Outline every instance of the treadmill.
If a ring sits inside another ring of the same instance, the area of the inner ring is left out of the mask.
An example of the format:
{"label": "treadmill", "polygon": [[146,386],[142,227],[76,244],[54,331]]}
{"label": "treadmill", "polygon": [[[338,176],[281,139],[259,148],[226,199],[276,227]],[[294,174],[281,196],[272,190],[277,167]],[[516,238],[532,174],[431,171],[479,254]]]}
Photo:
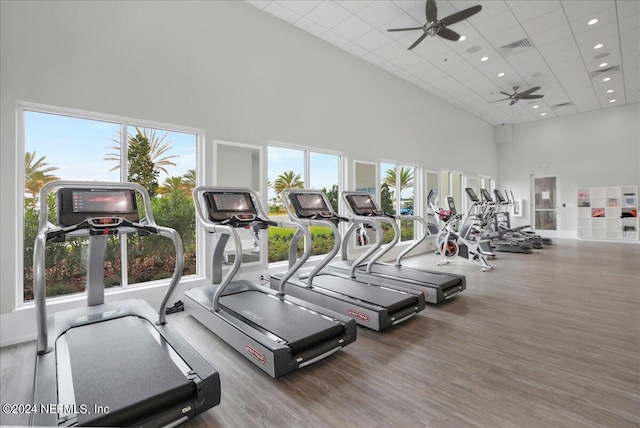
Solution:
{"label": "treadmill", "polygon": [[[411,215],[392,216],[379,209],[376,203],[369,193],[358,191],[344,191],[342,196],[350,212],[353,222],[342,239],[341,260],[328,264],[327,269],[334,272],[339,272],[356,279],[378,285],[400,290],[410,290],[422,293],[428,303],[437,304],[454,297],[466,289],[466,276],[418,268],[402,266],[402,259],[426,239],[428,231],[428,225],[422,217]],[[368,260],[348,260],[348,239],[357,228],[359,223],[373,222],[390,224],[395,233],[393,240],[383,247]],[[400,253],[393,264],[377,262],[396,245],[400,237],[400,231],[396,219],[418,222],[423,226],[424,233],[415,242]]]}
{"label": "treadmill", "polygon": [[[111,183],[55,181],[44,185],[40,193],[39,231],[34,244],[34,287],[37,328],[37,351],[34,384],[34,409],[30,422],[33,426],[175,426],[218,404],[221,399],[219,374],[180,336],[166,323],[165,314],[166,305],[181,277],[183,266],[182,240],[175,230],[155,225],[147,190],[135,183]],[[157,313],[144,300],[126,300],[104,303],[104,259],[108,238],[118,235],[125,239],[128,233],[136,233],[140,236],[157,235],[171,239],[175,247],[176,265],[167,291]],[[87,237],[89,241],[87,268],[87,306],[47,315],[45,288],[45,243],[63,243],[70,237]],[[48,194],[56,189],[57,226],[47,222]],[[142,201],[146,218],[140,219],[137,201]]]}
{"label": "treadmill", "polygon": [[[399,290],[384,286],[380,286],[356,280],[334,272],[323,271],[324,267],[336,256],[340,248],[341,238],[336,224],[342,221],[351,221],[346,218],[338,216],[332,209],[327,197],[321,191],[298,189],[286,189],[281,194],[284,206],[291,220],[296,224],[305,226],[294,235],[289,252],[289,265],[294,263],[299,240],[304,236],[304,245],[310,245],[309,226],[328,226],[333,233],[335,241],[333,249],[313,268],[295,276],[279,273],[270,276],[271,289],[282,290],[286,283],[289,294],[353,318],[358,324],[375,330],[380,331],[407,320],[425,308],[424,294],[410,290]],[[381,244],[377,243],[363,255],[367,257],[375,252]],[[382,230],[378,222],[371,223],[381,236]]]}
{"label": "treadmill", "polygon": [[[255,192],[247,188],[199,187],[193,191],[197,215],[206,232],[217,235],[213,253],[213,284],[186,290],[184,305],[187,312],[254,364],[275,378],[280,377],[326,358],[356,340],[356,324],[352,319],[318,306],[287,295],[282,288],[278,292],[246,280],[232,280],[242,265],[242,244],[236,229],[256,227],[264,230],[270,226],[303,228],[289,221],[277,222],[269,220]],[[233,264],[223,276],[224,249],[232,236],[236,255]],[[291,276],[311,255],[310,236],[308,230],[305,235],[309,238],[302,257],[285,275],[285,279]]]}

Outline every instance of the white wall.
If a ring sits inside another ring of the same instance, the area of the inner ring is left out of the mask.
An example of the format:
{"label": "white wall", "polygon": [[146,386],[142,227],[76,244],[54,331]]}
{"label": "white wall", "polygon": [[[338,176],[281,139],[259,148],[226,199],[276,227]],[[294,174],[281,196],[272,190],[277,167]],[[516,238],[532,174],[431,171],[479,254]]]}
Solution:
{"label": "white wall", "polygon": [[530,209],[531,199],[530,190],[531,176],[558,175],[559,236],[576,237],[577,220],[576,191],[577,187],[631,185],[640,184],[640,104],[635,103],[586,113],[515,125],[511,142],[498,144],[499,181],[499,189],[513,189],[515,196],[526,200],[522,218],[514,218],[514,224],[521,225],[532,223]]}
{"label": "white wall", "polygon": [[[1,195],[0,282],[1,312],[5,315],[14,309],[16,283],[22,275],[15,269],[19,256],[14,249],[18,230],[15,207],[23,201],[17,190],[16,165],[24,160],[16,143],[16,104],[18,100],[117,115],[204,129],[208,148],[215,139],[262,145],[271,140],[344,152],[349,162],[354,159],[378,162],[382,159],[418,164],[433,170],[448,168],[472,174],[497,175],[496,151],[492,126],[394,76],[243,2],[40,2],[2,1],[0,30],[1,136]],[[212,159],[205,159],[205,165],[213,165]]]}

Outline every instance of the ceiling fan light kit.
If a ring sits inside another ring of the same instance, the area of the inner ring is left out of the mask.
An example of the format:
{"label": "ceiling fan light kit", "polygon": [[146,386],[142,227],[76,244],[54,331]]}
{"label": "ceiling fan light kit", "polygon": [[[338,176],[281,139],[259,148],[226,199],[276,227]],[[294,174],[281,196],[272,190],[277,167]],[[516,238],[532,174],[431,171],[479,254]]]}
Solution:
{"label": "ceiling fan light kit", "polygon": [[426,5],[426,17],[427,21],[423,26],[419,27],[388,29],[389,32],[423,30],[423,34],[407,49],[410,50],[414,48],[424,40],[428,36],[438,36],[453,41],[464,40],[461,35],[446,27],[468,18],[481,10],[483,6],[477,5],[457,12],[442,19],[438,20],[437,13],[437,6],[435,0],[427,0]]}

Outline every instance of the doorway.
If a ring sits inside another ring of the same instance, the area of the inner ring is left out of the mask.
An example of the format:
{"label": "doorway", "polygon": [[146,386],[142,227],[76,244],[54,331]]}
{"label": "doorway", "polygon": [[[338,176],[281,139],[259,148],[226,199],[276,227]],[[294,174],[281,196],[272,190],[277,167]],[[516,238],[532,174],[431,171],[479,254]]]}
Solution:
{"label": "doorway", "polygon": [[548,176],[546,177],[534,177],[534,218],[535,230],[546,230],[553,231],[557,230],[557,202],[556,200],[557,176]]}

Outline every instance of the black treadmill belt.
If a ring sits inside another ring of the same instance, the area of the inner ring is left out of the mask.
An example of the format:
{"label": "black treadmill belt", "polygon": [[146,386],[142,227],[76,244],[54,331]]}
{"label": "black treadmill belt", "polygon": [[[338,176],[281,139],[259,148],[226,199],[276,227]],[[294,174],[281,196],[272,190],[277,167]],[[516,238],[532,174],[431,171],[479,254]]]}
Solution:
{"label": "black treadmill belt", "polygon": [[391,314],[417,303],[417,299],[415,296],[382,288],[377,286],[337,276],[326,274],[314,276],[312,284],[313,286],[325,289],[371,303],[384,308]]}
{"label": "black treadmill belt", "polygon": [[[77,415],[79,425],[94,426],[126,426],[139,421],[142,417],[151,415],[192,397],[192,387],[190,383],[152,336],[143,323],[148,322],[137,317],[129,316],[70,329],[66,334],[73,380],[74,392],[77,406],[86,405],[90,413]],[[94,405],[109,407],[109,413],[103,414],[94,412]]]}
{"label": "black treadmill belt", "polygon": [[293,353],[297,353],[342,334],[342,326],[338,323],[329,320],[318,314],[311,312],[300,307],[259,291],[250,290],[220,297],[219,303],[237,316],[243,318],[281,338],[286,340]]}
{"label": "black treadmill belt", "polygon": [[[374,263],[371,272],[373,274],[384,276],[390,276],[395,277],[401,280],[405,278],[413,281],[420,282],[430,285],[437,286],[444,290],[454,286],[458,286],[462,281],[458,278],[447,274],[441,273],[418,270],[395,265]],[[366,265],[357,267],[358,272],[366,273]]]}

